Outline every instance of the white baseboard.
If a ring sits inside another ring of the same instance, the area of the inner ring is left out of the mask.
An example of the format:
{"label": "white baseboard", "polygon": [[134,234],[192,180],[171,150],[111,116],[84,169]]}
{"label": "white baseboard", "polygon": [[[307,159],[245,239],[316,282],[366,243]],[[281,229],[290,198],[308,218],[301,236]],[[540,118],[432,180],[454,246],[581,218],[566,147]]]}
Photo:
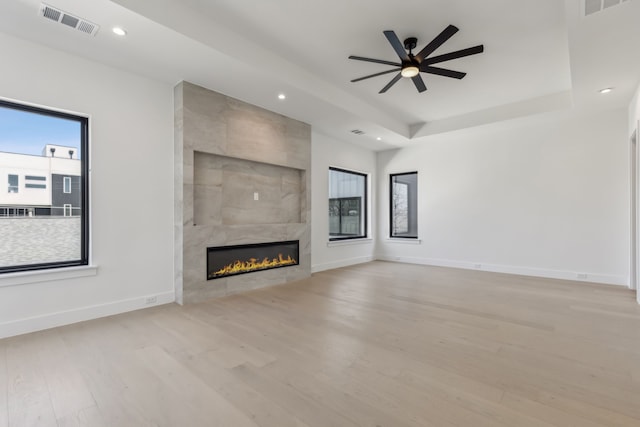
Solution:
{"label": "white baseboard", "polygon": [[[159,305],[175,302],[175,291],[161,293],[142,296],[129,299],[78,308],[70,310],[16,320],[0,324],[0,339],[99,318]],[[627,278],[622,276],[606,275],[591,273],[585,273],[587,278],[577,278],[577,272],[534,268],[474,263],[465,261],[412,257],[401,257],[381,255],[376,257],[369,256],[357,257],[312,266],[312,273],[369,262],[375,259],[379,260],[485,271],[530,276],[600,283],[614,285],[626,286]],[[638,302],[640,305],[640,293],[638,293]]]}
{"label": "white baseboard", "polygon": [[362,257],[355,257],[341,260],[333,262],[320,264],[312,265],[311,270],[312,273],[338,268],[369,262],[373,261],[375,258],[371,256],[364,256]]}
{"label": "white baseboard", "polygon": [[488,264],[454,260],[412,257],[401,257],[395,256],[379,255],[375,259],[387,261],[457,268],[519,275],[589,282],[613,285],[623,286],[627,287],[627,277],[623,276],[609,275],[587,272],[581,272],[560,270],[544,269],[528,267]]}
{"label": "white baseboard", "polygon": [[47,329],[70,324],[99,318],[149,307],[171,303],[175,301],[175,291],[149,295],[118,301],[84,307],[16,320],[0,324],[0,339]]}

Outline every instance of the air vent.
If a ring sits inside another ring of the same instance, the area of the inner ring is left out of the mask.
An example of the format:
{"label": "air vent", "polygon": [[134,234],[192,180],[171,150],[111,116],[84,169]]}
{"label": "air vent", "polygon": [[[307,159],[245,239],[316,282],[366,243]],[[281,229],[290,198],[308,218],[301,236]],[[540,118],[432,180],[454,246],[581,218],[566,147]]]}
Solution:
{"label": "air vent", "polygon": [[361,130],[357,129],[353,129],[355,130],[351,130],[351,134],[352,133],[356,135],[361,135],[365,134],[365,132]]}
{"label": "air vent", "polygon": [[44,5],[43,4],[41,9],[43,16],[47,18],[52,20],[57,21],[59,20],[62,13],[59,11],[48,6]]}
{"label": "air vent", "polygon": [[99,29],[98,25],[86,20],[65,12],[59,9],[46,4],[42,2],[39,12],[41,16],[50,20],[60,23],[84,33],[95,36],[95,35]]}
{"label": "air vent", "polygon": [[583,7],[582,11],[584,16],[588,16],[602,11],[611,7],[619,5],[627,2],[631,0],[583,0]]}

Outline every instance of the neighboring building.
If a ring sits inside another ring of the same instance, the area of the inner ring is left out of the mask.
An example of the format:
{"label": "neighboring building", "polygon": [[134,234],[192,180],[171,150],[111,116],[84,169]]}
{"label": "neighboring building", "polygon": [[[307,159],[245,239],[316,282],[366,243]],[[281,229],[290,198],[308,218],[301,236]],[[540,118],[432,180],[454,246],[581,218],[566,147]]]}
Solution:
{"label": "neighboring building", "polygon": [[[81,162],[78,157],[78,148],[47,144],[43,149],[42,156],[0,152],[0,216],[76,216],[80,215],[80,189]],[[2,188],[4,182],[6,187]]]}

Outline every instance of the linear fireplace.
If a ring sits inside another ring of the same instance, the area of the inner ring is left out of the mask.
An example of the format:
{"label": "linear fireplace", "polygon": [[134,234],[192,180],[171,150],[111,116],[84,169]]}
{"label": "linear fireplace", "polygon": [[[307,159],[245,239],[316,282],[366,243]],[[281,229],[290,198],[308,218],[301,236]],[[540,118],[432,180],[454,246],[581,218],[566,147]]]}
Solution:
{"label": "linear fireplace", "polygon": [[215,279],[235,275],[276,268],[291,266],[299,264],[299,240],[290,241],[211,247],[207,247],[207,280]]}

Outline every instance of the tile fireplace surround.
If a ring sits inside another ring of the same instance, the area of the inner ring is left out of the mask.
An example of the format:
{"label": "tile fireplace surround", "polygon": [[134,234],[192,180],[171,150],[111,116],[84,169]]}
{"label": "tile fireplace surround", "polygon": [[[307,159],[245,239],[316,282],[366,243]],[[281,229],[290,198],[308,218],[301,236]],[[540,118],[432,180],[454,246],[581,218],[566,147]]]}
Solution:
{"label": "tile fireplace surround", "polygon": [[[175,87],[175,274],[176,298],[179,303],[192,303],[257,288],[279,284],[308,277],[310,272],[310,173],[311,130],[309,125],[186,82],[182,82]],[[207,247],[271,242],[299,240],[299,265],[211,280],[207,280]]]}

